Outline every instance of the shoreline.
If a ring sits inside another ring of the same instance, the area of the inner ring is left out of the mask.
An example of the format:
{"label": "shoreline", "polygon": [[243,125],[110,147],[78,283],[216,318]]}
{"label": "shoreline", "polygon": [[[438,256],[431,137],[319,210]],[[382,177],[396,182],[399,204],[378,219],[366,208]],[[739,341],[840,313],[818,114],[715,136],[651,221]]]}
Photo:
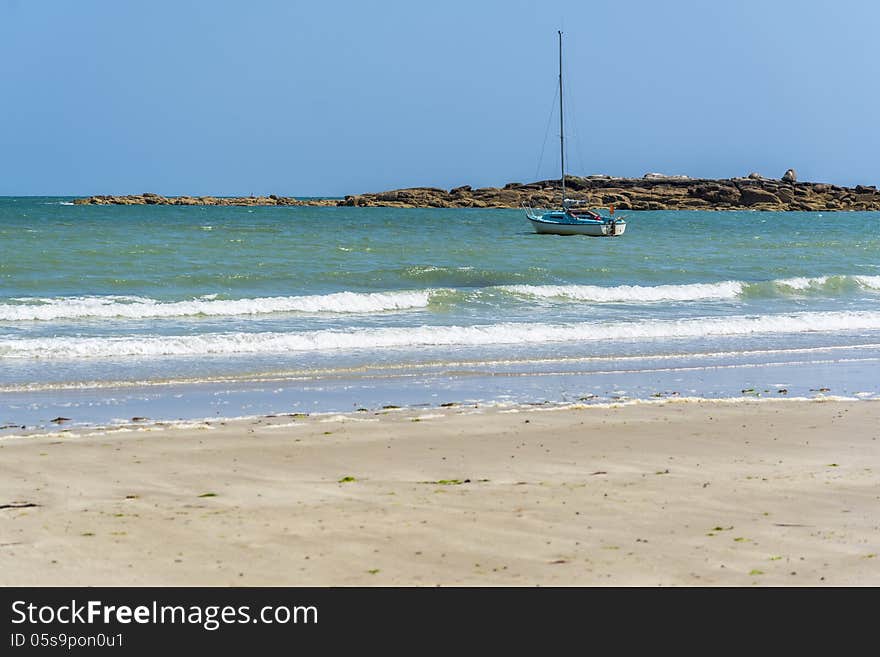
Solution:
{"label": "shoreline", "polygon": [[294,411],[281,410],[272,412],[227,416],[204,416],[169,418],[154,418],[137,416],[105,422],[75,422],[67,418],[60,422],[53,420],[43,425],[18,425],[14,422],[0,426],[0,442],[44,438],[67,438],[86,439],[100,436],[196,429],[265,421],[277,418],[290,418],[320,422],[330,418],[341,418],[345,421],[362,421],[389,414],[452,413],[464,411],[473,414],[586,411],[616,409],[645,406],[690,405],[712,404],[721,406],[747,404],[811,404],[834,403],[856,404],[880,402],[880,395],[864,396],[841,395],[818,392],[813,396],[765,396],[753,394],[727,397],[712,397],[674,393],[655,394],[650,397],[623,397],[618,399],[600,398],[596,401],[586,398],[576,401],[515,402],[491,400],[471,400],[436,403],[396,404],[350,410]]}
{"label": "shoreline", "polygon": [[394,406],[414,411],[468,405],[486,409],[590,407],[686,402],[855,401],[880,401],[880,392],[870,374],[877,360],[875,343],[860,345],[830,345],[802,349],[731,353],[722,350],[694,358],[692,354],[644,354],[627,357],[601,356],[517,360],[408,363],[394,368],[385,363],[373,373],[369,366],[331,370],[263,372],[240,377],[225,375],[169,379],[114,381],[75,381],[0,387],[0,440],[12,435],[50,433],[77,433],[130,426],[140,428],[150,424],[208,421],[213,422],[278,415],[369,414]]}
{"label": "shoreline", "polygon": [[787,403],[691,401],[551,409],[536,407],[395,409],[343,415],[261,417],[171,429],[116,432],[79,437],[48,435],[1,440],[0,503],[5,532],[0,551],[3,585],[665,585],[877,585],[880,536],[874,514],[880,464],[877,448],[880,404],[828,400],[808,402],[785,399]]}
{"label": "shoreline", "polygon": [[[667,210],[857,211],[880,211],[880,193],[874,185],[841,186],[824,183],[767,179],[753,174],[745,178],[706,179],[648,174],[642,178],[619,178],[608,176],[566,176],[566,188],[570,198],[597,207],[613,205],[619,210],[644,211]],[[394,208],[520,208],[524,202],[537,207],[555,207],[559,202],[559,180],[546,180],[525,184],[513,182],[500,187],[475,188],[465,185],[447,190],[433,187],[417,187],[323,199],[278,196],[242,197],[187,196],[167,197],[152,193],[129,195],[96,195],[73,200],[75,205],[251,206],[383,207]]]}

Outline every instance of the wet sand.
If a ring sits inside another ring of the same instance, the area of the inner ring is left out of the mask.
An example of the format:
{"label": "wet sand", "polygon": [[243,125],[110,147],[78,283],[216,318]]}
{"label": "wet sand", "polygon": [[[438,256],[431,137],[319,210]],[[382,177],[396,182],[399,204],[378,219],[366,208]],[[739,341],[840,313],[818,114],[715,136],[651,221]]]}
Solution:
{"label": "wet sand", "polygon": [[272,417],[176,427],[159,425],[87,434],[75,431],[0,440],[0,585],[879,585],[880,569],[880,403],[827,401],[671,403],[559,410],[448,408],[438,410],[363,412],[348,416]]}

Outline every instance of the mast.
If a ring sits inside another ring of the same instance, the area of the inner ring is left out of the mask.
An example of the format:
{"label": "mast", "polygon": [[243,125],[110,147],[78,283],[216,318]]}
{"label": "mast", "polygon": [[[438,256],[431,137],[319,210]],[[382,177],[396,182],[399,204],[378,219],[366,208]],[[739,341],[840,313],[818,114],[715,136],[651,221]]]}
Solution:
{"label": "mast", "polygon": [[564,210],[565,204],[565,164],[564,141],[563,101],[563,80],[562,57],[562,31],[558,30],[559,46],[559,99],[560,105],[559,109],[560,123],[560,150],[562,206]]}

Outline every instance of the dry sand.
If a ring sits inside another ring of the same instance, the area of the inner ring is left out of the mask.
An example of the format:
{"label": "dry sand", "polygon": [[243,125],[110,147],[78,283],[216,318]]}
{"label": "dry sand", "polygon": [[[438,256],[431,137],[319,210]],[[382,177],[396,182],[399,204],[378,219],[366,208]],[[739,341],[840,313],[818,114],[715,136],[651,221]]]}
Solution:
{"label": "dry sand", "polygon": [[0,439],[0,506],[0,532],[0,584],[14,585],[879,585],[880,575],[880,402],[791,402],[683,403],[561,410],[452,408],[303,418],[285,416],[174,428],[158,426],[78,436],[74,433]]}

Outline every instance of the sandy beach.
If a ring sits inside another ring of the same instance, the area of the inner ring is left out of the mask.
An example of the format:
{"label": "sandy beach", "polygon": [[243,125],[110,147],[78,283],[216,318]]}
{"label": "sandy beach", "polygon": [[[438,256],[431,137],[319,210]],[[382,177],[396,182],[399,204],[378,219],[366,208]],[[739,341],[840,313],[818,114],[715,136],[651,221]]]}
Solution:
{"label": "sandy beach", "polygon": [[6,438],[0,441],[0,585],[879,585],[880,403],[792,401],[684,402],[549,410],[541,406],[504,409],[461,406],[423,411],[391,409],[340,416],[281,416],[225,422],[140,426],[114,430]]}

